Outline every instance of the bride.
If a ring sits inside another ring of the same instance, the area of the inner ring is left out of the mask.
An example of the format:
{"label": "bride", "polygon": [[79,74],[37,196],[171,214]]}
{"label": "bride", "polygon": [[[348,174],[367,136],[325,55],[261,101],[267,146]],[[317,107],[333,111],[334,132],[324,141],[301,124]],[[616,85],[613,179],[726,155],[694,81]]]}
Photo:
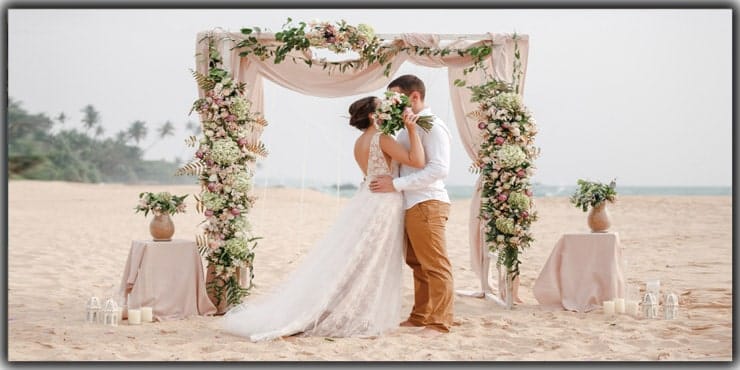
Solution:
{"label": "bride", "polygon": [[375,122],[374,113],[379,100],[373,96],[355,101],[349,108],[350,124],[363,132],[355,142],[354,155],[358,165],[365,175],[365,179],[354,197],[350,200],[326,235],[312,247],[296,270],[270,294],[253,302],[247,301],[227,312],[221,326],[229,333],[247,337],[252,341],[259,341],[297,334],[332,337],[375,336],[397,327],[400,320],[401,278],[403,255],[403,201],[401,193],[372,193],[367,186],[374,177],[383,175],[398,176],[399,163],[420,168],[425,164],[423,148],[416,129],[417,116],[409,110],[403,114],[404,123],[411,139],[409,151],[389,136],[380,133]]}

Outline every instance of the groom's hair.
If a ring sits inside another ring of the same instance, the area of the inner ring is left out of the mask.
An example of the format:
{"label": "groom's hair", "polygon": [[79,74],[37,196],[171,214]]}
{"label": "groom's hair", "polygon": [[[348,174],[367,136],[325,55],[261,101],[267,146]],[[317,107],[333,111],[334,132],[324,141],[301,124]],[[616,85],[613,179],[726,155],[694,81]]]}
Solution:
{"label": "groom's hair", "polygon": [[407,74],[399,77],[394,80],[388,85],[388,89],[395,87],[399,88],[404,95],[410,95],[413,91],[419,92],[422,102],[425,98],[425,87],[424,82],[415,75]]}

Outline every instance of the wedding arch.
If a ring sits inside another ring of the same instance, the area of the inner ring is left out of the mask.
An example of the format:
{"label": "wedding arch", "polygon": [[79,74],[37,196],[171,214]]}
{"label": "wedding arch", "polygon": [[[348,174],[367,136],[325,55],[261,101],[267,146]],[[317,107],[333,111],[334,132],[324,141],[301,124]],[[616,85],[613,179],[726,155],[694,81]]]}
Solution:
{"label": "wedding arch", "polygon": [[[375,34],[371,27],[363,24],[353,26],[344,22],[318,22],[293,24],[290,18],[280,31],[275,33],[263,32],[258,28],[244,28],[239,33],[214,30],[198,33],[196,43],[196,69],[193,74],[198,84],[199,97],[191,108],[200,114],[202,138],[190,137],[185,142],[197,149],[194,160],[179,170],[177,174],[197,175],[202,186],[196,209],[204,214],[204,234],[196,237],[201,252],[208,262],[209,293],[221,311],[228,305],[238,304],[249,291],[254,275],[252,265],[257,238],[253,235],[246,216],[256,199],[251,192],[256,160],[268,154],[260,138],[267,122],[263,116],[263,82],[265,78],[283,87],[308,95],[322,97],[338,97],[369,92],[386,87],[400,66],[407,61],[427,67],[448,67],[450,93],[455,120],[464,148],[473,162],[470,170],[480,174],[471,204],[469,225],[471,264],[478,276],[487,279],[486,249],[498,255],[498,264],[506,268],[509,283],[518,273],[519,252],[532,243],[530,225],[536,218],[529,179],[534,169],[533,163],[539,152],[532,142],[537,131],[534,119],[521,101],[527,65],[528,39],[526,35],[489,33],[477,35],[420,34],[408,33],[392,35]],[[355,57],[337,62],[315,57],[313,49],[325,48],[336,53],[354,53]]]}

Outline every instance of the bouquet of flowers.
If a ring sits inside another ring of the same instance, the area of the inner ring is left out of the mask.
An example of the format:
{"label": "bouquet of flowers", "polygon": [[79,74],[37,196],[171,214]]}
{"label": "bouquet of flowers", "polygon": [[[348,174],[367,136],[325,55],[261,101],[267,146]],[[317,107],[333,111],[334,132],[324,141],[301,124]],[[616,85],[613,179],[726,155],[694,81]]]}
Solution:
{"label": "bouquet of flowers", "polygon": [[596,207],[605,201],[613,202],[616,198],[616,182],[614,178],[608,185],[600,183],[587,181],[580,179],[576,183],[580,186],[571,197],[570,202],[585,212],[588,210],[589,206]]}
{"label": "bouquet of flowers", "polygon": [[[378,106],[375,113],[376,122],[379,126],[379,130],[385,134],[393,136],[399,130],[404,128],[403,117],[404,110],[410,106],[407,95],[391,91],[386,91],[384,98]],[[432,116],[420,116],[416,124],[427,132],[432,128]]]}
{"label": "bouquet of flowers", "polygon": [[139,204],[135,207],[136,213],[143,212],[146,217],[151,210],[156,215],[158,215],[166,213],[172,215],[179,213],[184,213],[186,209],[186,205],[183,201],[189,195],[179,196],[172,195],[168,192],[153,193],[151,192],[144,192],[139,194]]}

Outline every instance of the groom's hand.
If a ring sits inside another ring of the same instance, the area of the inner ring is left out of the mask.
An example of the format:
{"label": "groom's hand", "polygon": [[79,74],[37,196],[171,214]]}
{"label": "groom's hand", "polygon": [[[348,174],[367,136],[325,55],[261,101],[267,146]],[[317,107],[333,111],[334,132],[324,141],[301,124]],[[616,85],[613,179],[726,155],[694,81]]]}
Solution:
{"label": "groom's hand", "polygon": [[396,190],[393,185],[392,177],[388,176],[381,176],[376,178],[370,183],[369,187],[372,192],[395,192]]}

